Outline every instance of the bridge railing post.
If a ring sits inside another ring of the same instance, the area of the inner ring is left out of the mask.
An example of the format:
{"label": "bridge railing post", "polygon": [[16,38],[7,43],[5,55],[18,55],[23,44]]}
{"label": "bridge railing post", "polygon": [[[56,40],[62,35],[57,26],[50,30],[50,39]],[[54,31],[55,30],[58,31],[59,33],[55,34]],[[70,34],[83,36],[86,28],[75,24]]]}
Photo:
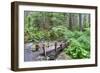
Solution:
{"label": "bridge railing post", "polygon": [[63,46],[61,42],[60,47],[62,51],[63,47]]}
{"label": "bridge railing post", "polygon": [[39,45],[35,45],[36,51],[40,50],[39,49]]}
{"label": "bridge railing post", "polygon": [[54,47],[55,45],[55,52],[57,52],[57,43],[56,41]]}
{"label": "bridge railing post", "polygon": [[62,42],[60,45],[60,48],[62,48]]}
{"label": "bridge railing post", "polygon": [[43,44],[43,47],[42,47],[45,58],[47,56],[45,46],[45,44]]}

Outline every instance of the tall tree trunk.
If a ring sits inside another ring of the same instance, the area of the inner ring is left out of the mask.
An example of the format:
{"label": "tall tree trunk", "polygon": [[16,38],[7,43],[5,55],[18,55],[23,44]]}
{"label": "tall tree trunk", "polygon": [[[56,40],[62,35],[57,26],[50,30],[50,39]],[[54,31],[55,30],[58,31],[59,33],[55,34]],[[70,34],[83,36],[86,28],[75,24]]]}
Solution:
{"label": "tall tree trunk", "polygon": [[79,15],[77,13],[73,13],[72,22],[73,26],[73,30],[76,30],[79,23]]}
{"label": "tall tree trunk", "polygon": [[83,31],[83,27],[84,19],[84,14],[81,14],[80,12],[79,17],[79,27],[80,31]]}
{"label": "tall tree trunk", "polygon": [[49,26],[49,18],[46,12],[43,12],[43,28],[47,30],[48,30]]}
{"label": "tall tree trunk", "polygon": [[85,14],[84,17],[84,25],[90,26],[90,14]]}
{"label": "tall tree trunk", "polygon": [[89,24],[89,28],[91,23],[90,18],[90,14],[88,14],[88,17],[89,21],[88,20]]}
{"label": "tall tree trunk", "polygon": [[69,13],[64,13],[64,17],[65,21],[63,22],[66,24],[64,24],[67,28],[69,24]]}
{"label": "tall tree trunk", "polygon": [[40,26],[41,30],[44,30],[49,28],[49,19],[46,12],[41,12],[42,16],[40,18]]}
{"label": "tall tree trunk", "polygon": [[72,30],[72,13],[69,13],[69,29]]}

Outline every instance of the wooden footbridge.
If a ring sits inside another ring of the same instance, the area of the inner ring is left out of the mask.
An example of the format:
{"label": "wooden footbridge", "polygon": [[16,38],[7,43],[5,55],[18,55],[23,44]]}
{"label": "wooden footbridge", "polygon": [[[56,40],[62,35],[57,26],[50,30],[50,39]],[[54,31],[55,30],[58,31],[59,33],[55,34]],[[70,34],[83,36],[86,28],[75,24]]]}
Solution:
{"label": "wooden footbridge", "polygon": [[69,44],[65,44],[65,42],[61,41],[63,42],[51,42],[47,43],[49,42],[44,43],[32,44],[34,43],[26,44],[25,43],[24,50],[24,61],[34,61],[47,60],[53,60],[57,58],[57,57],[61,52],[62,50],[63,52],[64,48]]}

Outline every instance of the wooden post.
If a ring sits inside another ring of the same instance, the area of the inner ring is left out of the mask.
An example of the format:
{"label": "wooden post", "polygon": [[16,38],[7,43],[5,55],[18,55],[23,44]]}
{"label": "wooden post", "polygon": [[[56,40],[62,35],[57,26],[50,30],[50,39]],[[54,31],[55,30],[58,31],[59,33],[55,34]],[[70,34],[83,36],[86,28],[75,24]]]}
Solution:
{"label": "wooden post", "polygon": [[64,50],[63,49],[63,46],[61,42],[60,47],[61,48],[60,51]]}
{"label": "wooden post", "polygon": [[55,52],[57,52],[57,42],[55,42]]}
{"label": "wooden post", "polygon": [[49,43],[48,41],[47,46],[49,49]]}
{"label": "wooden post", "polygon": [[39,49],[39,45],[35,45],[36,51],[40,50]]}
{"label": "wooden post", "polygon": [[61,50],[63,47],[62,46],[62,42],[60,45]]}
{"label": "wooden post", "polygon": [[57,55],[57,42],[55,42],[55,58]]}
{"label": "wooden post", "polygon": [[46,58],[46,55],[45,44],[43,44],[43,48],[42,46],[44,55]]}

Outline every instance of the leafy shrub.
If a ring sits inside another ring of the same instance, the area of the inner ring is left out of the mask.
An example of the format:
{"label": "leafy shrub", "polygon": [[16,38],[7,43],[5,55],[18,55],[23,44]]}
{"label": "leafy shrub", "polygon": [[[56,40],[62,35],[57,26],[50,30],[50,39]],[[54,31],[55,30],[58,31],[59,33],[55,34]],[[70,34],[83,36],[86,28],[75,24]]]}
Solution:
{"label": "leafy shrub", "polygon": [[86,36],[90,36],[90,28],[84,28],[84,32],[83,32]]}
{"label": "leafy shrub", "polygon": [[80,36],[77,40],[79,40],[77,41],[81,43],[81,47],[85,49],[86,50],[90,50],[90,38],[84,35]]}
{"label": "leafy shrub", "polygon": [[70,45],[68,46],[69,47],[64,49],[65,53],[72,57],[74,59],[78,59],[89,58],[90,57],[90,53],[87,49],[86,51],[83,46],[87,46],[82,44],[84,43],[81,42],[81,44],[78,40],[74,39],[71,39],[70,41]]}
{"label": "leafy shrub", "polygon": [[83,33],[83,32],[78,31],[74,31],[73,34],[73,38],[77,38],[76,39],[80,37]]}
{"label": "leafy shrub", "polygon": [[43,31],[36,30],[38,29],[34,27],[29,27],[31,28],[27,28],[24,33],[25,33],[24,36],[25,36],[24,40],[28,41],[26,42],[32,42],[30,41],[36,42],[40,41],[44,36],[44,35]]}
{"label": "leafy shrub", "polygon": [[64,49],[65,53],[70,55],[72,58],[77,59],[89,58],[90,56],[90,40],[89,36],[88,36],[82,33],[85,33],[83,32],[81,33],[77,33],[79,34],[76,36],[80,36],[76,38],[76,37],[71,38],[70,41],[70,46],[69,44],[68,48],[66,48]]}
{"label": "leafy shrub", "polygon": [[43,32],[44,36],[43,39],[49,41],[50,41],[50,31],[45,31]]}
{"label": "leafy shrub", "polygon": [[64,37],[64,33],[66,29],[66,27],[60,26],[55,26],[57,27],[53,27],[50,32],[50,36],[51,40],[63,39]]}
{"label": "leafy shrub", "polygon": [[53,27],[50,32],[51,32],[51,37],[52,39],[50,40],[55,39],[61,39],[65,40],[69,38],[72,38],[74,35],[74,33],[66,28],[67,27],[61,26],[55,26],[57,27]]}

